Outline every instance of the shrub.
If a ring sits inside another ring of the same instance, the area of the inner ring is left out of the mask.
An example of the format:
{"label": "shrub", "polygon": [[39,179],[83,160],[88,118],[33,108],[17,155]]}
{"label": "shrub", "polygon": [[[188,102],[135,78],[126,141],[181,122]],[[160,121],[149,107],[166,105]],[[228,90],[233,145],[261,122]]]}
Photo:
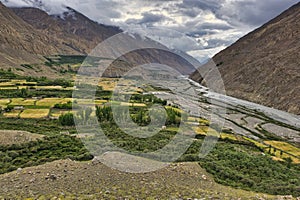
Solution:
{"label": "shrub", "polygon": [[59,117],[59,123],[63,126],[74,126],[75,124],[74,119],[74,115],[71,113],[67,113],[62,115]]}

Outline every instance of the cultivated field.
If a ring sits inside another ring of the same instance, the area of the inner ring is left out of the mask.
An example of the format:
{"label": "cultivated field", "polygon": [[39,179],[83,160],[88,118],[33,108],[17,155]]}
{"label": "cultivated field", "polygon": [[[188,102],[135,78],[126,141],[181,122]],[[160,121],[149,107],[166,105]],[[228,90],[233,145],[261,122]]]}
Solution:
{"label": "cultivated field", "polygon": [[43,106],[51,108],[52,107],[56,104],[62,103],[61,102],[65,99],[61,98],[45,98],[43,99],[42,99],[36,102],[36,105],[39,106]]}
{"label": "cultivated field", "polygon": [[295,156],[300,157],[300,149],[288,143],[279,141],[265,141],[264,143],[268,145],[272,145],[271,146],[279,149],[289,153]]}
{"label": "cultivated field", "polygon": [[21,112],[20,110],[13,110],[9,112],[5,112],[3,115],[4,117],[11,118],[18,118]]}
{"label": "cultivated field", "polygon": [[23,111],[20,115],[21,118],[30,118],[35,119],[44,118],[48,117],[49,113],[50,110],[48,109],[27,109]]}

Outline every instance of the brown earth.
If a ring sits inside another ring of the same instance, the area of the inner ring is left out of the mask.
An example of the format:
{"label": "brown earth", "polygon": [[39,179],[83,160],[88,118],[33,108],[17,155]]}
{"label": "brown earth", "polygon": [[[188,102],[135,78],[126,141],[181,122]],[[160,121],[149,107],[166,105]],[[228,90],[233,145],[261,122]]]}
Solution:
{"label": "brown earth", "polygon": [[87,162],[77,162],[69,160],[61,160],[35,167],[31,167],[0,175],[0,198],[13,199],[20,199],[30,197],[34,199],[50,199],[50,197],[58,197],[62,199],[158,199],[177,199],[181,198],[186,199],[190,198],[207,199],[281,199],[278,197],[250,192],[219,185],[213,181],[212,177],[208,174],[196,163],[182,163],[172,164],[168,167],[151,173],[133,174],[116,171],[98,162],[93,161]]}

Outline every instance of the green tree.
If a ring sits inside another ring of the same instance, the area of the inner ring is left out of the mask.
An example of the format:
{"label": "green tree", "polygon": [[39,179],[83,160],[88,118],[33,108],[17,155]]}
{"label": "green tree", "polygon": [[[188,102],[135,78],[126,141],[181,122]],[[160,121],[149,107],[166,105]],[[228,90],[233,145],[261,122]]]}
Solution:
{"label": "green tree", "polygon": [[62,115],[59,117],[59,123],[64,126],[74,126],[75,124],[74,119],[74,115],[71,113],[67,113]]}

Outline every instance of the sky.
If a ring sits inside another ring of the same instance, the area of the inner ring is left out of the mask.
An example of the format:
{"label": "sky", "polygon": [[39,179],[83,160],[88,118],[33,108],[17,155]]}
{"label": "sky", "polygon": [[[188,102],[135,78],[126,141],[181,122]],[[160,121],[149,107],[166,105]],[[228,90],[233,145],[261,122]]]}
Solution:
{"label": "sky", "polygon": [[119,26],[126,31],[143,34],[162,43],[170,48],[183,51],[191,55],[200,61],[204,61],[228,46],[246,34],[262,25],[299,1],[297,0],[1,0],[6,6],[17,7],[38,7],[50,14],[60,14],[67,10],[64,6],[68,6],[82,13],[93,20],[103,24]]}

